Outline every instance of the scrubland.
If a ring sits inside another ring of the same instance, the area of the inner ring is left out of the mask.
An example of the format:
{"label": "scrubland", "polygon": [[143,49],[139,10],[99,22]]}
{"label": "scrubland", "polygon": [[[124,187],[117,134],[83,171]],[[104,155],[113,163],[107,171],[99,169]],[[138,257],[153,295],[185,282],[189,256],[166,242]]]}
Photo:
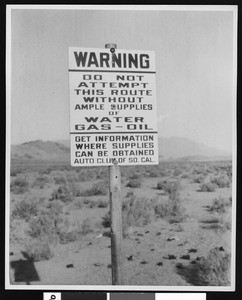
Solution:
{"label": "scrubland", "polygon": [[[184,286],[226,286],[230,284],[231,250],[231,234],[232,186],[232,170],[231,161],[219,161],[215,162],[163,162],[156,166],[121,167],[122,180],[122,216],[123,226],[122,259],[123,285]],[[111,285],[111,258],[108,167],[88,168],[73,168],[69,166],[23,165],[11,165],[10,195],[10,284],[51,285]]]}

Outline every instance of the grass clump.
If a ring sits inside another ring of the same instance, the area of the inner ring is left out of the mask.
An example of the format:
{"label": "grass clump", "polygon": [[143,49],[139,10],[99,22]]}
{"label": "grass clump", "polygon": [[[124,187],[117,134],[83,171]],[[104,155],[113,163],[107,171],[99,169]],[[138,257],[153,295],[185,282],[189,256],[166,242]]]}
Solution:
{"label": "grass clump", "polygon": [[220,247],[216,247],[211,249],[206,258],[202,258],[194,264],[191,263],[187,266],[179,266],[178,273],[182,276],[190,283],[196,286],[226,286],[230,284],[229,274],[231,263],[231,257],[229,253]]}
{"label": "grass clump", "polygon": [[27,190],[28,192],[29,184],[26,179],[22,178],[16,178],[15,180],[11,182],[10,187],[10,191],[14,193],[15,194],[21,194],[26,192]]}
{"label": "grass clump", "polygon": [[92,188],[86,190],[81,193],[81,196],[87,196],[85,197],[92,196],[103,195],[107,195],[107,189],[104,182],[97,182],[99,183],[95,183]]}

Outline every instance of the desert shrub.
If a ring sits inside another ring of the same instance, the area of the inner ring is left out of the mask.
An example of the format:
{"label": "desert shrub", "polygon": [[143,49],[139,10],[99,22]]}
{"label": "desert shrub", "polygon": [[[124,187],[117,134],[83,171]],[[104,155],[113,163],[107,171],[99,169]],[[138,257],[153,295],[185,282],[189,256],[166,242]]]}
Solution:
{"label": "desert shrub", "polygon": [[157,202],[154,208],[155,210],[155,214],[161,217],[162,218],[167,219],[169,223],[177,223],[183,221],[186,217],[185,213],[185,209],[181,203],[180,197],[178,193],[173,193],[169,195],[169,199],[163,200],[161,203],[161,200]]}
{"label": "desert shrub", "polygon": [[14,193],[15,194],[21,194],[27,191],[29,187],[29,183],[26,180],[26,179],[19,177],[21,178],[16,178],[15,180],[11,182],[10,187],[10,191]]}
{"label": "desert shrub", "polygon": [[71,183],[79,181],[78,180],[78,175],[75,171],[73,172],[67,173],[66,176],[66,180]]}
{"label": "desert shrub", "polygon": [[63,202],[60,200],[54,200],[50,202],[49,202],[47,206],[48,211],[50,214],[51,215],[61,215],[63,212]]}
{"label": "desert shrub", "polygon": [[190,264],[185,267],[180,267],[178,273],[183,276],[184,276],[187,281],[192,284],[198,286],[226,286],[230,284],[230,280],[229,275],[231,263],[231,257],[229,253],[223,249],[222,251],[220,247],[216,247],[211,249],[206,258],[202,258],[194,264]]}
{"label": "desert shrub", "polygon": [[200,191],[207,192],[214,192],[216,189],[217,185],[211,182],[206,182],[200,185]]}
{"label": "desert shrub", "polygon": [[103,195],[107,195],[107,187],[106,187],[104,182],[97,182],[99,183],[95,183],[92,188],[86,190],[81,193],[81,196],[90,196]]}
{"label": "desert shrub", "polygon": [[90,208],[92,208],[96,206],[96,202],[90,199],[86,198],[83,199],[83,204],[89,207]]}
{"label": "desert shrub", "polygon": [[39,174],[42,175],[49,175],[53,170],[53,168],[52,167],[48,167],[43,170],[39,171]]}
{"label": "desert shrub", "polygon": [[44,176],[39,176],[41,177],[37,177],[33,184],[33,187],[39,187],[37,188],[43,189],[45,186],[49,181],[48,177]]}
{"label": "desert shrub", "polygon": [[61,229],[65,221],[61,215],[54,214],[50,213],[44,213],[37,216],[33,219],[31,221],[29,224],[29,230],[28,232],[31,237],[36,238],[40,238],[48,237],[49,240],[57,240],[58,238],[58,234],[61,233]]}
{"label": "desert shrub", "polygon": [[226,175],[219,175],[221,176],[216,176],[211,178],[210,181],[210,182],[214,184],[219,188],[231,187],[230,186],[230,180],[228,176]]}
{"label": "desert shrub", "polygon": [[125,197],[126,198],[128,198],[134,196],[134,192],[132,191],[128,191]]}
{"label": "desert shrub", "polygon": [[229,213],[225,213],[217,217],[204,219],[199,220],[199,222],[203,224],[201,227],[202,229],[213,230],[214,230],[219,233],[223,233],[226,231],[231,229],[232,222],[231,221],[231,214]]}
{"label": "desert shrub", "polygon": [[80,169],[77,177],[79,182],[84,182],[89,181],[95,178],[96,176],[96,170],[92,169],[88,170],[90,169],[81,168],[83,169]]}
{"label": "desert shrub", "polygon": [[89,233],[93,232],[93,226],[90,218],[85,218],[87,219],[84,219],[81,225],[81,233],[85,235]]}
{"label": "desert shrub", "polygon": [[14,207],[11,215],[12,215],[13,218],[25,219],[23,220],[29,221],[33,216],[37,215],[38,209],[36,201],[32,201],[22,200],[21,202],[17,202]]}
{"label": "desert shrub", "polygon": [[231,199],[226,199],[220,196],[220,197],[213,199],[213,202],[211,206],[210,206],[208,210],[211,212],[224,213],[227,211],[228,207],[231,207],[232,203],[230,200]]}
{"label": "desert shrub", "polygon": [[73,197],[77,197],[81,196],[81,192],[79,187],[76,183],[72,182],[69,183],[69,187],[70,193],[71,193]]}
{"label": "desert shrub", "polygon": [[62,176],[55,176],[54,179],[54,183],[56,184],[65,185],[66,183],[66,179]]}
{"label": "desert shrub", "polygon": [[198,176],[194,176],[192,182],[197,183],[203,183],[205,179],[206,178],[202,175],[196,175]]}
{"label": "desert shrub", "polygon": [[128,177],[128,179],[132,180],[133,179],[138,179],[142,176],[138,173],[132,172]]}
{"label": "desert shrub", "polygon": [[83,208],[84,203],[83,203],[82,199],[75,199],[74,204],[76,207],[80,209]]}
{"label": "desert shrub", "polygon": [[25,255],[27,259],[31,261],[36,262],[44,260],[49,260],[54,254],[54,252],[50,243],[51,242],[46,239],[42,238],[43,239],[32,239],[30,242],[29,241],[25,247]]}
{"label": "desert shrub", "polygon": [[111,219],[110,212],[108,212],[102,217],[102,221],[101,223],[104,228],[107,228],[111,226]]}
{"label": "desert shrub", "polygon": [[96,204],[96,206],[100,208],[104,208],[108,207],[109,204],[108,201],[102,200],[104,199],[99,199]]}
{"label": "desert shrub", "polygon": [[10,176],[13,177],[17,176],[17,175],[19,172],[15,170],[11,170],[10,172]]}
{"label": "desert shrub", "polygon": [[173,172],[173,174],[175,177],[181,175],[182,174],[182,170],[178,169],[175,169]]}
{"label": "desert shrub", "polygon": [[129,226],[135,226],[144,225],[149,223],[153,214],[154,214],[154,210],[152,200],[144,197],[140,199],[135,196],[133,196],[129,198],[124,200],[122,204],[122,214],[123,224]]}
{"label": "desert shrub", "polygon": [[51,196],[51,200],[59,199],[60,200],[64,202],[68,202],[72,200],[72,197],[71,197],[69,188],[65,185],[61,185],[58,189],[53,192]]}
{"label": "desert shrub", "polygon": [[128,181],[126,185],[127,187],[136,188],[142,187],[141,186],[141,180],[139,179],[132,179]]}
{"label": "desert shrub", "polygon": [[166,193],[169,194],[178,193],[180,191],[181,187],[181,185],[179,181],[164,180],[157,182],[157,189],[162,190]]}

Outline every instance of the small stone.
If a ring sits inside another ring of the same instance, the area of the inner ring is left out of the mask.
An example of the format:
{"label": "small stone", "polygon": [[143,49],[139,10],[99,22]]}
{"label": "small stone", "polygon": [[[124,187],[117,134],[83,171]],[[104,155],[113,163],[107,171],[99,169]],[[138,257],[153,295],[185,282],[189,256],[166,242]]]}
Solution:
{"label": "small stone", "polygon": [[187,251],[190,253],[196,253],[197,251],[197,249],[192,248]]}
{"label": "small stone", "polygon": [[101,263],[94,263],[94,266],[98,267],[104,265]]}
{"label": "small stone", "polygon": [[179,258],[186,260],[189,260],[190,259],[190,255],[183,255]]}
{"label": "small stone", "polygon": [[146,234],[150,232],[148,231],[145,232]]}
{"label": "small stone", "polygon": [[219,251],[225,251],[223,247],[221,247],[223,246],[219,247]]}
{"label": "small stone", "polygon": [[14,254],[14,252],[10,252],[10,256],[13,256]]}
{"label": "small stone", "polygon": [[108,264],[107,268],[111,268],[113,266],[110,264]]}
{"label": "small stone", "polygon": [[156,249],[153,248],[151,249],[150,250],[150,251],[154,251]]}
{"label": "small stone", "polygon": [[140,264],[147,264],[147,262],[145,261],[141,261]]}
{"label": "small stone", "polygon": [[179,262],[176,266],[176,268],[181,269],[183,268],[183,265],[180,263]]}
{"label": "small stone", "polygon": [[142,233],[138,233],[137,236],[143,236],[143,234]]}
{"label": "small stone", "polygon": [[129,255],[131,256],[127,257],[128,262],[129,261],[133,261],[133,255]]}
{"label": "small stone", "polygon": [[162,258],[171,260],[173,259],[176,259],[176,256],[174,255],[167,255],[169,256],[165,256]]}
{"label": "small stone", "polygon": [[163,266],[163,262],[159,262],[158,261],[157,266]]}
{"label": "small stone", "polygon": [[74,265],[73,264],[70,264],[66,265],[66,268],[74,268]]}

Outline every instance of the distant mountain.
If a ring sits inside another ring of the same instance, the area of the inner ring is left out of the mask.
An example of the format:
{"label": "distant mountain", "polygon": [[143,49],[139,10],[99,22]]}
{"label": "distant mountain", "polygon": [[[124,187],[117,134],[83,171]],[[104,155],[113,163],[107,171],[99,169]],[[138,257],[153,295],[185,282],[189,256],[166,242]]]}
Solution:
{"label": "distant mountain", "polygon": [[[159,154],[160,160],[175,160],[192,161],[196,160],[227,159],[231,159],[231,154],[225,151],[220,150],[212,147],[209,147],[186,138],[174,137],[169,138],[159,138],[158,144],[159,150]],[[37,140],[19,144],[21,145],[12,145],[11,150],[11,159],[16,160],[26,160],[51,161],[68,162],[70,159],[70,151],[69,140],[47,141]]]}
{"label": "distant mountain", "polygon": [[168,159],[187,158],[189,161],[189,157],[194,159],[196,157],[200,160],[202,159],[200,158],[211,157],[231,157],[230,153],[216,148],[210,147],[200,143],[197,143],[187,138],[177,137],[171,137],[169,138],[159,138],[158,146],[159,148],[159,154],[163,156],[163,159]]}
{"label": "distant mountain", "polygon": [[21,145],[12,145],[11,150],[11,159],[39,160],[62,161],[68,161],[69,157],[70,149],[63,144],[56,142],[49,141],[35,140],[37,141],[32,141],[20,144]]}

